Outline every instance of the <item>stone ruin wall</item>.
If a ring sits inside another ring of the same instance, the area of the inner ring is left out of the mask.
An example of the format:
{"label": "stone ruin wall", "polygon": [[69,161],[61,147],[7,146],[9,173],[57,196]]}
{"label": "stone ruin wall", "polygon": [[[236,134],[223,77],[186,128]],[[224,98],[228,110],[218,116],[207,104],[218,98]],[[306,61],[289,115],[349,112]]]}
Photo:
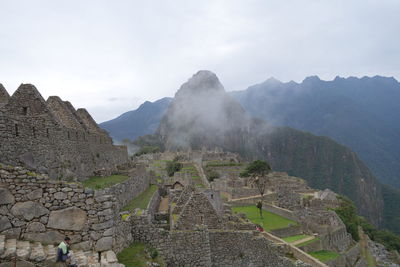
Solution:
{"label": "stone ruin wall", "polygon": [[208,267],[215,266],[295,266],[291,261],[283,257],[277,246],[270,241],[260,236],[260,232],[245,230],[246,231],[230,230],[215,230],[202,227],[192,230],[175,230],[169,231],[158,228],[151,222],[147,214],[133,215],[119,228],[120,232],[119,236],[125,236],[127,240],[143,242],[152,246],[158,250],[164,259],[168,266],[194,266],[199,267],[206,266]]}
{"label": "stone ruin wall", "polygon": [[123,183],[115,185],[105,190],[94,191],[90,189],[86,189],[79,183],[68,183],[64,181],[49,180],[48,176],[35,174],[23,168],[0,165],[0,235],[5,235],[9,238],[22,239],[50,244],[62,241],[65,235],[71,236],[74,249],[103,251],[118,248],[117,237],[117,229],[121,220],[119,213],[119,209],[133,198],[145,190],[149,184],[149,176],[134,176]]}
{"label": "stone ruin wall", "polygon": [[91,176],[98,170],[105,169],[109,172],[115,170],[116,166],[126,163],[128,159],[126,147],[112,145],[112,140],[104,130],[100,129],[86,110],[82,109],[75,110],[69,102],[65,102],[57,97],[50,97],[47,103],[33,85],[22,84],[12,96],[5,100],[0,107],[0,162],[15,165],[22,165],[42,173],[46,173],[55,178],[72,177],[81,178]]}

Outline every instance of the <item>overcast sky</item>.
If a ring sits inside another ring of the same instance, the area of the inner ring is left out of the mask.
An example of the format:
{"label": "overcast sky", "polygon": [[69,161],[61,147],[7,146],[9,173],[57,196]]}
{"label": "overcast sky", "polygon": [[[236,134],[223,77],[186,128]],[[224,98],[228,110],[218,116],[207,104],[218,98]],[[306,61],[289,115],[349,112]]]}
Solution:
{"label": "overcast sky", "polygon": [[113,118],[129,110],[135,109],[146,100],[153,101],[166,96],[173,96],[180,85],[200,69],[207,69],[216,73],[227,91],[241,90],[272,77],[285,81],[302,81],[306,76],[317,75],[328,81],[336,76],[370,76],[377,75],[400,77],[400,0],[394,0],[336,0],[246,0],[156,1],[46,0],[0,0],[0,81],[11,95],[21,83],[33,83],[46,99],[51,95],[59,95],[62,99],[70,101],[76,107],[86,107],[96,120],[100,122]]}

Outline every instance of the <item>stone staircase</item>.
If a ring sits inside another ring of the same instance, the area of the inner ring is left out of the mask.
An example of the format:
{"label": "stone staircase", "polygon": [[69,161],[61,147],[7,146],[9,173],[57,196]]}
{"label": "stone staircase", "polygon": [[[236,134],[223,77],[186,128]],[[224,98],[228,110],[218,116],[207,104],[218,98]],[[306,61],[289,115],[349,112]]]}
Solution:
{"label": "stone staircase", "polygon": [[[53,245],[47,245],[45,246],[38,242],[32,242],[13,239],[6,239],[4,235],[0,235],[0,263],[1,267],[6,266],[14,266],[13,263],[16,258],[16,262],[24,262],[23,266],[32,267],[36,266],[47,267],[54,267],[57,255],[57,248]],[[90,251],[72,251],[73,256],[72,259],[72,263],[76,263],[78,267],[124,267],[124,265],[119,263],[115,254],[113,251],[106,251],[101,253]],[[8,261],[9,265],[6,264]]]}

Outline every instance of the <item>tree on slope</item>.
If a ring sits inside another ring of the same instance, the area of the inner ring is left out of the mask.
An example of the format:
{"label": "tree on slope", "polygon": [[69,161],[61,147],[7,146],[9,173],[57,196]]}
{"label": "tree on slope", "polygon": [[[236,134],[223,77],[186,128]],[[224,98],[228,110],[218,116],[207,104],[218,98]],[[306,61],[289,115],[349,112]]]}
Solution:
{"label": "tree on slope", "polygon": [[262,219],[262,212],[263,200],[268,181],[267,176],[272,170],[270,166],[266,161],[256,160],[251,163],[246,167],[245,171],[241,173],[242,178],[243,177],[250,177],[250,183],[254,185],[258,190],[261,196],[261,200],[257,203],[257,208],[258,208],[260,212],[260,216]]}

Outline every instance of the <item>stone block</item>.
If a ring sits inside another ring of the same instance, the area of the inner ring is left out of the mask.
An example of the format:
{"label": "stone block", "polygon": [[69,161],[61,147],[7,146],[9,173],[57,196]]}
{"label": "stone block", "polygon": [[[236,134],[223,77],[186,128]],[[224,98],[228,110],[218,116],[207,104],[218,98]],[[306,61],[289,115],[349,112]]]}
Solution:
{"label": "stone block", "polygon": [[8,239],[10,238],[19,239],[21,232],[21,228],[10,228],[12,229],[8,229],[2,232],[1,231],[1,235],[5,235]]}
{"label": "stone block", "polygon": [[53,211],[50,214],[48,222],[47,227],[56,229],[69,230],[77,231],[82,230],[84,226],[87,221],[87,215],[85,211],[79,208],[73,207],[61,210]]}
{"label": "stone block", "polygon": [[62,241],[64,240],[65,236],[62,234],[58,232],[54,231],[47,231],[49,232],[41,233],[25,233],[23,237],[25,240],[34,241],[40,242],[44,244],[58,244]]}
{"label": "stone block", "polygon": [[102,222],[104,223],[93,224],[91,228],[94,230],[101,230],[109,228],[113,226],[114,225],[114,221],[112,220],[108,220],[110,221]]}
{"label": "stone block", "polygon": [[0,219],[0,232],[1,232],[5,230],[10,229],[12,226],[9,220],[6,216],[1,216]]}
{"label": "stone block", "polygon": [[37,222],[33,222],[31,223],[27,226],[27,230],[25,231],[34,233],[37,232],[45,232],[46,230],[46,226],[41,223]]}
{"label": "stone block", "polygon": [[67,194],[63,192],[56,192],[58,193],[54,193],[54,198],[58,200],[63,200],[67,198]]}
{"label": "stone block", "polygon": [[17,203],[12,207],[11,212],[13,215],[19,218],[23,218],[28,221],[32,220],[34,218],[38,218],[44,215],[49,213],[49,210],[44,207],[39,203],[30,201],[26,201],[28,202],[21,202]]}
{"label": "stone block", "polygon": [[85,242],[75,243],[77,244],[72,244],[71,247],[73,250],[78,250],[87,251],[91,249],[91,245],[89,241],[83,241]]}
{"label": "stone block", "polygon": [[34,200],[39,199],[41,198],[43,194],[43,190],[40,188],[35,190],[34,190],[27,194],[27,198],[30,200]]}
{"label": "stone block", "polygon": [[13,204],[15,203],[15,199],[11,192],[6,188],[4,188],[0,187],[0,205],[9,204]]}
{"label": "stone block", "polygon": [[95,249],[97,251],[102,251],[111,250],[113,241],[113,238],[111,237],[104,237],[100,239],[99,239],[96,244]]}

